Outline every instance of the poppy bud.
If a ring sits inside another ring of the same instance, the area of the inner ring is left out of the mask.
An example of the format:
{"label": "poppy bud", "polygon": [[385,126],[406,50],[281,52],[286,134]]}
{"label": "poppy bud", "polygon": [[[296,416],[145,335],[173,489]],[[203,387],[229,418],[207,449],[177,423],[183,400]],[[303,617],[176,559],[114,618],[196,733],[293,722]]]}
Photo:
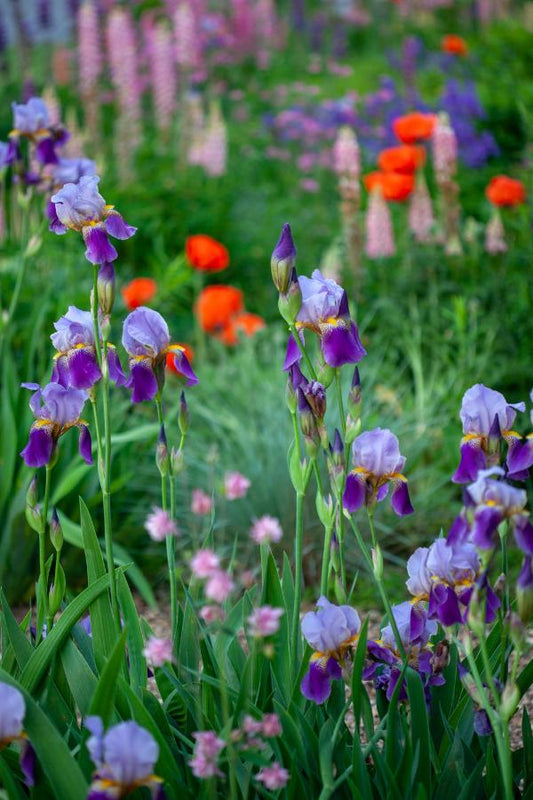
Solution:
{"label": "poppy bud", "polygon": [[271,270],[273,282],[277,289],[282,294],[286,294],[291,277],[291,273],[294,267],[296,256],[296,251],[291,232],[290,225],[286,223],[283,227],[280,237],[272,254],[271,261]]}

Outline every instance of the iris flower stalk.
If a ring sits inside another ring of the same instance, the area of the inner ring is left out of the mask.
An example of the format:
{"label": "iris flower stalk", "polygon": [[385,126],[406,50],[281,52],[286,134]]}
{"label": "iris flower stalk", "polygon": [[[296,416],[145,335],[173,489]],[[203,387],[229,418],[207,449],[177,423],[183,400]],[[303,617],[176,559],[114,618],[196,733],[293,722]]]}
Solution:
{"label": "iris flower stalk", "polygon": [[93,268],[93,288],[92,307],[95,350],[99,367],[102,374],[102,388],[104,427],[103,449],[98,420],[97,403],[93,403],[96,433],[98,460],[98,471],[102,493],[104,518],[104,532],[106,555],[110,585],[112,611],[118,633],[121,629],[120,616],[118,604],[116,578],[114,567],[111,510],[111,434],[109,400],[109,371],[107,362],[109,325],[100,326],[98,316],[98,279],[99,265],[95,264]]}
{"label": "iris flower stalk", "polygon": [[[170,534],[166,538],[166,551],[170,585],[171,607],[171,637],[173,641],[177,627],[178,607],[176,584],[175,547],[174,536]],[[165,442],[163,455],[159,466],[161,477],[161,498],[163,511],[167,512],[167,476],[170,483],[170,518],[175,521],[175,486],[172,461],[169,457]],[[161,392],[159,390],[155,398],[159,423],[161,431],[164,435],[164,418],[162,404]],[[186,433],[182,431],[179,450],[182,451]]]}

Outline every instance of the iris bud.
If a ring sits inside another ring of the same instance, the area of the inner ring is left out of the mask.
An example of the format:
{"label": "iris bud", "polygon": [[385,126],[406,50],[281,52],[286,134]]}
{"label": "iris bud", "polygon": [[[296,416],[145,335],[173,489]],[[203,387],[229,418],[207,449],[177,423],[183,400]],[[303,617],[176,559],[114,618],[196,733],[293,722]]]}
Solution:
{"label": "iris bud", "polygon": [[161,427],[156,449],[156,465],[162,477],[165,477],[168,473],[168,450],[164,424]]}
{"label": "iris bud", "polygon": [[184,392],[182,390],[180,401],[180,409],[178,417],[178,422],[180,431],[182,435],[185,435],[189,428],[190,422],[188,407],[185,396]]}
{"label": "iris bud", "polygon": [[97,284],[98,303],[104,315],[110,315],[113,308],[115,296],[115,271],[112,263],[104,263],[100,268],[98,273]]}
{"label": "iris bud", "polygon": [[56,551],[59,552],[63,545],[63,536],[61,527],[58,515],[56,509],[54,508],[51,519],[50,524],[50,538],[53,545]]}
{"label": "iris bud", "polygon": [[283,318],[289,325],[293,324],[300,310],[302,302],[301,290],[298,282],[296,270],[297,269],[293,268],[291,274],[288,287],[286,293],[280,293],[278,301],[278,308],[280,313]]}
{"label": "iris bud", "polygon": [[296,251],[291,232],[290,225],[286,223],[283,227],[280,237],[272,254],[271,261],[271,271],[274,284],[280,294],[285,294],[288,288],[296,257]]}

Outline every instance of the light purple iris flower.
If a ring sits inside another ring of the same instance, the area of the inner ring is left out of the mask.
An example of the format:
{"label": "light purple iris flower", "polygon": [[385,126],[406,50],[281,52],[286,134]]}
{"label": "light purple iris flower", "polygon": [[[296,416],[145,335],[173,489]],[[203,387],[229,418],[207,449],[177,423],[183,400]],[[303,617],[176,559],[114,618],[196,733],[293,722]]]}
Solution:
{"label": "light purple iris flower", "polygon": [[27,787],[34,786],[35,754],[23,731],[23,722],[26,711],[25,701],[21,691],[10,685],[0,681],[0,751],[16,740],[21,743],[20,763]]}
{"label": "light purple iris flower", "polygon": [[124,321],[122,343],[129,356],[131,374],[126,385],[133,389],[132,400],[135,403],[153,399],[164,386],[166,358],[167,353],[173,353],[176,367],[185,378],[187,386],[198,384],[198,380],[185,354],[183,346],[170,343],[170,336],[167,324],[164,319],[157,311],[141,306],[129,314]]}
{"label": "light purple iris flower", "polygon": [[118,255],[116,250],[109,240],[109,236],[122,240],[131,238],[136,233],[136,228],[126,224],[120,214],[107,204],[98,191],[99,176],[85,175],[76,183],[67,183],[58,192],[53,195],[47,209],[47,213],[50,220],[50,230],[57,234],[64,234],[69,229],[81,232],[86,246],[85,257],[93,264],[102,264],[114,261]]}
{"label": "light purple iris flower", "polygon": [[[311,279],[301,275],[298,280],[302,296],[301,307],[296,319],[296,325],[298,329],[309,328],[319,335],[322,353],[326,363],[333,367],[339,367],[347,363],[357,363],[367,354],[360,340],[357,327],[350,317],[346,291],[333,280],[324,278],[319,270],[314,270]],[[285,370],[301,359],[301,354],[293,337],[290,336],[284,367]]]}
{"label": "light purple iris flower", "polygon": [[402,473],[406,459],[401,455],[397,437],[388,429],[375,428],[356,437],[352,445],[352,460],[353,468],[348,476],[343,497],[343,506],[352,514],[364,505],[371,506],[384,499],[388,493],[389,483],[394,484],[391,496],[391,504],[394,511],[401,516],[411,514],[414,510],[411,503],[407,486],[407,480]]}
{"label": "light purple iris flower", "polygon": [[504,476],[503,469],[496,467],[489,470],[481,470],[476,481],[468,486],[465,492],[465,507],[453,524],[447,540],[452,543],[468,540],[481,550],[490,550],[496,546],[495,537],[499,526],[506,518],[511,523],[518,546],[528,555],[533,555],[533,526],[530,521],[529,513],[525,509],[527,501],[527,493],[501,480],[496,480],[494,476]]}
{"label": "light purple iris flower", "polygon": [[325,702],[331,693],[331,680],[342,678],[342,667],[347,651],[356,641],[361,625],[360,617],[354,609],[346,605],[338,606],[331,603],[323,596],[317,601],[318,611],[306,613],[301,623],[302,633],[315,652],[312,657],[308,672],[302,680],[301,691],[306,698],[318,704]]}
{"label": "light purple iris flower", "polygon": [[[432,651],[427,647],[430,637],[436,633],[438,628],[437,623],[429,619],[426,609],[419,603],[407,601],[392,607],[392,611],[409,665],[420,674],[427,692],[430,686],[444,684],[444,679],[434,664]],[[376,641],[369,641],[367,646],[369,659],[363,673],[363,680],[373,680],[376,688],[385,690],[387,699],[390,700],[401,676],[402,666],[402,658],[399,652],[393,629],[390,624],[382,629],[380,639]],[[408,699],[404,680],[399,690],[399,700]]]}
{"label": "light purple iris flower", "polygon": [[86,391],[73,388],[67,388],[54,381],[42,388],[35,383],[25,383],[21,386],[34,391],[29,404],[36,420],[31,427],[28,443],[20,454],[28,466],[37,468],[48,464],[53,457],[59,437],[73,427],[79,428],[79,453],[88,464],[93,464],[91,449],[91,439],[87,424],[80,417],[87,398]]}
{"label": "light purple iris flower", "polygon": [[455,483],[467,483],[475,480],[479,471],[498,464],[500,460],[500,446],[503,439],[508,443],[507,466],[510,478],[521,479],[527,477],[527,470],[533,461],[533,451],[531,455],[531,463],[528,464],[528,451],[523,449],[524,445],[520,435],[511,429],[518,411],[525,411],[525,402],[509,404],[502,394],[481,384],[476,384],[464,393],[460,414],[464,435],[461,441],[461,456],[460,463],[452,478]]}
{"label": "light purple iris flower", "polygon": [[67,142],[69,135],[65,128],[60,125],[51,125],[48,109],[43,99],[34,97],[24,104],[11,103],[14,117],[14,126],[9,137],[16,142],[22,137],[29,139],[36,145],[36,155],[41,164],[57,164],[58,158],[54,146]]}
{"label": "light purple iris flower", "polygon": [[[57,351],[54,361],[52,380],[66,387],[71,386],[78,389],[89,389],[102,377],[96,354],[92,313],[81,310],[74,306],[69,306],[67,313],[54,323],[55,333],[50,336],[52,342]],[[126,381],[118,356],[114,347],[108,344],[107,359],[110,379],[118,385],[124,385]]]}
{"label": "light purple iris flower", "polygon": [[103,723],[100,717],[86,717],[85,726],[92,734],[87,741],[87,749],[96,767],[87,800],[102,800],[122,797],[143,786],[151,789],[153,797],[160,796],[161,779],[152,773],[159,756],[158,744],[150,733],[133,721],[117,724],[104,733]]}
{"label": "light purple iris flower", "polygon": [[94,161],[84,157],[79,158],[59,158],[57,163],[52,167],[52,179],[54,187],[60,188],[68,183],[77,184],[83,176],[96,176],[96,165]]}

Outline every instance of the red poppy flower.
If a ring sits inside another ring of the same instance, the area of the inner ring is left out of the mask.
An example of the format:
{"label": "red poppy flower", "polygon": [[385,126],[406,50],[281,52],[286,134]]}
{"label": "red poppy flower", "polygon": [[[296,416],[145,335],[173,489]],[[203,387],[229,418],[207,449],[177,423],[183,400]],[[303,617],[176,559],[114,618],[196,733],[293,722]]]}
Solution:
{"label": "red poppy flower", "polygon": [[366,189],[370,192],[374,189],[379,186],[382,192],[384,199],[388,201],[403,201],[410,195],[414,187],[414,176],[411,174],[404,174],[397,172],[385,172],[375,171],[364,176],[364,182]]}
{"label": "red poppy flower", "polygon": [[504,175],[500,175],[493,178],[487,186],[485,193],[490,202],[497,206],[503,206],[512,207],[524,203],[526,199],[525,187],[521,181],[510,178]]}
{"label": "red poppy flower", "polygon": [[[166,369],[178,375],[182,374],[177,368],[175,364],[175,358],[173,353],[169,352],[166,356]],[[188,345],[183,343],[179,343],[179,346],[183,348],[184,353],[189,363],[192,363],[194,352],[192,348]]]}
{"label": "red poppy flower", "polygon": [[130,311],[146,304],[153,298],[157,290],[157,284],[153,279],[149,278],[140,277],[133,280],[125,286],[121,290],[125,305]]}
{"label": "red poppy flower", "polygon": [[441,41],[441,49],[443,52],[460,56],[464,56],[468,55],[468,45],[462,37],[454,34],[444,35]]}
{"label": "red poppy flower", "polygon": [[208,332],[222,331],[234,316],[243,310],[243,293],[235,287],[224,285],[207,286],[199,296],[195,305],[195,312],[203,329]]}
{"label": "red poppy flower", "polygon": [[238,314],[229,321],[218,337],[221,341],[228,345],[234,345],[238,343],[240,336],[252,337],[260,330],[266,327],[264,319],[259,315],[248,312],[243,312]]}
{"label": "red poppy flower", "polygon": [[419,140],[424,140],[431,137],[437,120],[437,115],[419,112],[415,112],[396,118],[393,123],[393,129],[396,136],[405,144],[412,144]]}
{"label": "red poppy flower", "polygon": [[378,166],[384,172],[395,172],[405,174],[412,174],[420,167],[424,165],[426,155],[423,146],[405,145],[400,146],[388,148],[382,151],[378,158]]}
{"label": "red poppy flower", "polygon": [[186,243],[186,255],[189,262],[192,267],[197,270],[207,272],[217,272],[223,270],[229,266],[229,253],[225,246],[208,235],[199,234],[187,238]]}

